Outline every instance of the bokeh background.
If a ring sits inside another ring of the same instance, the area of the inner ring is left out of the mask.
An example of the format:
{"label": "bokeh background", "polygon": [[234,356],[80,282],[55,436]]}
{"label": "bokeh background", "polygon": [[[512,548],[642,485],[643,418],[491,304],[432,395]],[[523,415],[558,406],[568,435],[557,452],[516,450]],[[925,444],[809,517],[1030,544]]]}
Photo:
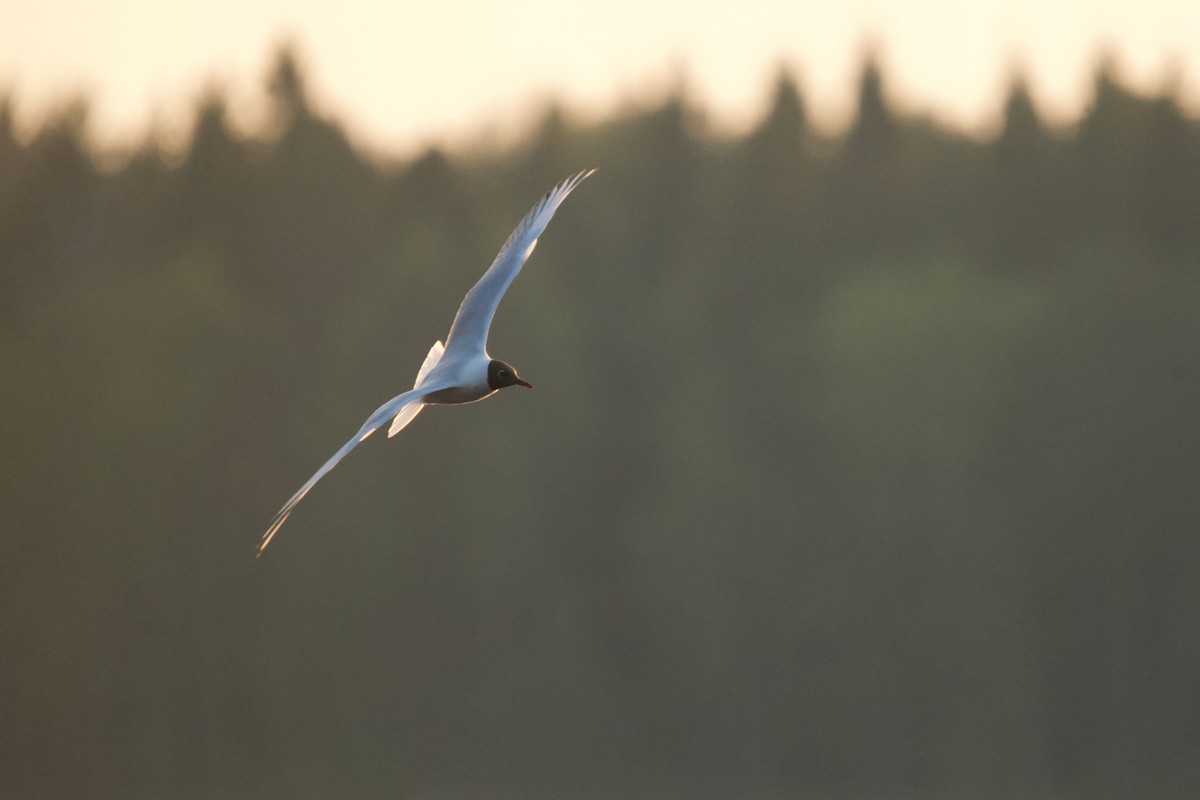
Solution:
{"label": "bokeh background", "polygon": [[[811,103],[793,61],[763,47],[773,66],[739,89],[758,109],[742,117],[685,57],[644,90],[615,80],[611,102],[583,93],[454,120],[413,116],[411,137],[339,117],[336,85],[319,74],[320,36],[268,47],[249,113],[228,82],[177,88],[186,122],[121,123],[111,108],[97,116],[90,89],[46,101],[22,72],[0,101],[0,797],[22,798],[381,797],[451,798],[1188,798],[1200,791],[1200,141],[1190,54],[1154,82],[1129,78],[1117,46],[1078,57],[1082,89],[1056,104],[1050,70],[1008,65],[993,94],[978,84],[960,125],[891,82],[907,68],[885,35],[855,44],[842,106]],[[489,347],[537,385],[471,407],[430,409],[398,439],[371,438],[313,490],[261,561],[252,552],[273,512],[380,402],[409,386],[427,350],[518,219],[557,180],[586,166],[601,167],[564,205],[500,309]],[[435,74],[390,75],[397,102]],[[778,34],[769,13],[752,19],[769,42]],[[429,34],[452,50],[454,29]]]}

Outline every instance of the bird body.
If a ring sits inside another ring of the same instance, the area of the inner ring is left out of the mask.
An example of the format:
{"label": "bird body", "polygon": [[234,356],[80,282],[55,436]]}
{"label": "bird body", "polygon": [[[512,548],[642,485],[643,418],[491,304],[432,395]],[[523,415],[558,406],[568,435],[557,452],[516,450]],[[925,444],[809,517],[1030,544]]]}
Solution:
{"label": "bird body", "polygon": [[431,385],[443,381],[448,381],[452,384],[450,388],[433,391],[425,397],[423,402],[427,404],[462,404],[480,401],[499,390],[492,387],[488,380],[489,366],[492,360],[485,352],[481,356],[457,360],[448,360],[444,363],[439,362],[428,377],[427,383]]}
{"label": "bird body", "polygon": [[515,228],[489,268],[463,299],[445,343],[435,342],[418,372],[413,389],[394,397],[371,414],[355,435],[313,474],[277,513],[258,546],[257,555],[261,555],[296,506],[318,481],[355,447],[390,420],[388,436],[393,436],[413,421],[426,404],[463,404],[479,401],[506,387],[516,385],[532,388],[509,364],[490,357],[485,348],[491,322],[502,296],[533,250],[539,237],[561,203],[579,183],[593,173],[594,169],[579,173],[559,183],[540,199]]}

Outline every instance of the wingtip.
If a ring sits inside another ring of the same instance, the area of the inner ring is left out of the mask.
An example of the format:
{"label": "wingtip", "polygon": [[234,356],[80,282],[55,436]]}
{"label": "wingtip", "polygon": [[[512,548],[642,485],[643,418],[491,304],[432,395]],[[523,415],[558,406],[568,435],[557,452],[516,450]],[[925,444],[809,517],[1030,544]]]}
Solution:
{"label": "wingtip", "polygon": [[274,533],[279,529],[275,529],[258,544],[256,548],[255,555],[256,559],[261,558],[274,535]]}
{"label": "wingtip", "polygon": [[554,187],[551,191],[547,193],[547,197],[559,193],[564,197],[572,191],[584,180],[596,172],[598,168],[591,168],[579,172],[566,178]]}
{"label": "wingtip", "polygon": [[256,548],[255,559],[260,558],[279,530],[290,515],[293,505],[289,503],[282,508],[277,513],[273,519],[271,524],[259,543]]}
{"label": "wingtip", "polygon": [[257,559],[261,558],[273,536],[274,531],[270,531],[256,547],[254,557]]}
{"label": "wingtip", "polygon": [[545,193],[539,202],[542,204],[548,203],[557,198],[559,202],[572,192],[583,180],[589,177],[597,171],[597,168],[592,168],[581,171],[561,180]]}

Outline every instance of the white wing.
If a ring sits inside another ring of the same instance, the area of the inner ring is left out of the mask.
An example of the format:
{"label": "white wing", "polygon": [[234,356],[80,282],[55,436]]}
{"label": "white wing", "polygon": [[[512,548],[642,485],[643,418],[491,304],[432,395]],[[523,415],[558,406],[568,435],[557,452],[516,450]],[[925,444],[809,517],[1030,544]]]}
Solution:
{"label": "white wing", "polygon": [[484,352],[490,324],[502,296],[532,251],[539,237],[562,202],[580,182],[596,171],[592,169],[577,174],[559,183],[546,194],[518,224],[487,271],[464,298],[456,315],[446,342],[446,350],[454,355]]}
{"label": "white wing", "polygon": [[[393,437],[411,422],[423,409],[425,404],[422,399],[416,399],[403,406],[396,414],[388,431],[388,438]],[[420,388],[422,382],[430,372],[439,362],[444,352],[444,347],[440,339],[432,346],[417,375],[414,385],[414,389]]]}
{"label": "white wing", "polygon": [[414,389],[419,388],[422,382],[425,378],[437,365],[440,361],[445,349],[442,342],[439,339],[430,349],[418,372],[417,376],[414,383]]}
{"label": "white wing", "polygon": [[421,399],[431,393],[450,387],[450,382],[440,382],[404,393],[390,400],[375,411],[352,438],[329,459],[317,471],[284,505],[275,516],[258,547],[256,555],[261,555],[290,514],[315,484],[331,470],[358,444],[367,438],[402,409],[414,402],[420,403]]}

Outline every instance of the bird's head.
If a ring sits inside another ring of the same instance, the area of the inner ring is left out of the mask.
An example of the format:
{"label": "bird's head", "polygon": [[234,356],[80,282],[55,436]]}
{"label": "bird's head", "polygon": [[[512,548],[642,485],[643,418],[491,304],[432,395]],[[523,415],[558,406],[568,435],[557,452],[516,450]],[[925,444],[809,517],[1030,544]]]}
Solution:
{"label": "bird's head", "polygon": [[516,371],[511,365],[499,360],[493,360],[489,363],[487,376],[489,387],[495,391],[509,386],[518,385],[532,389],[532,385],[519,377]]}

